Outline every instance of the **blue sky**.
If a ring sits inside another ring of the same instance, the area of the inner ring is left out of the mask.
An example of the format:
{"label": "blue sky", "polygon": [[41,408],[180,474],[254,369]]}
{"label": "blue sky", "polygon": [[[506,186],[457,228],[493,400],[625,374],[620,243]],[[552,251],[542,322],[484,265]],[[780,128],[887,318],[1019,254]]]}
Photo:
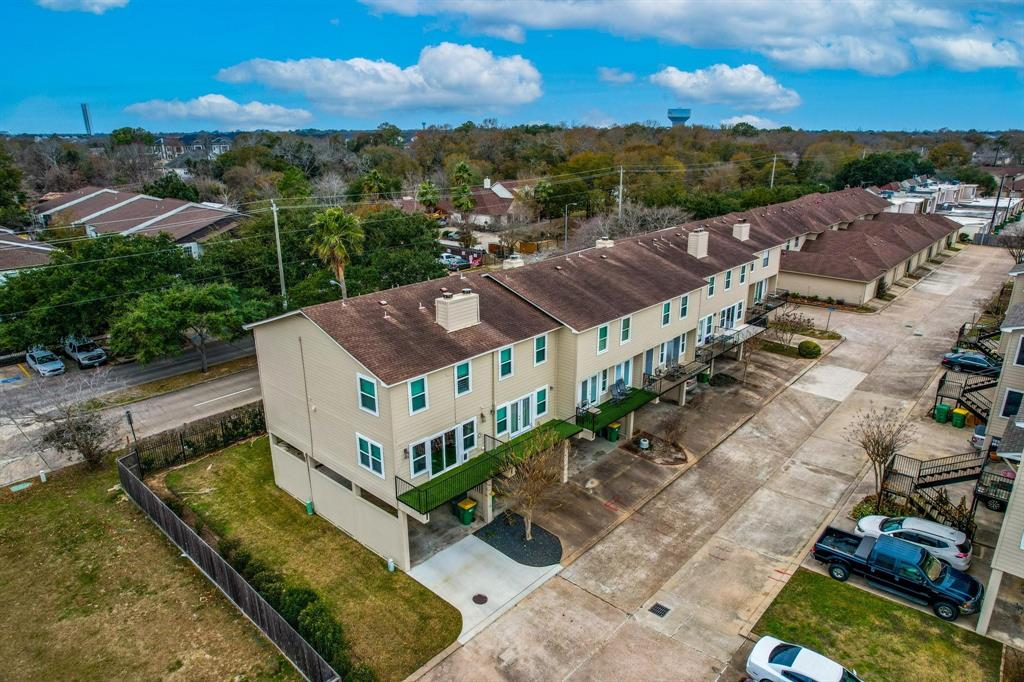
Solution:
{"label": "blue sky", "polygon": [[8,29],[0,50],[6,68],[0,93],[0,132],[82,132],[79,102],[89,102],[97,132],[128,125],[159,131],[309,127],[366,129],[386,120],[406,128],[494,117],[502,124],[533,122],[606,124],[650,120],[664,123],[667,106],[690,106],[695,123],[711,125],[740,120],[813,129],[999,129],[1024,126],[1024,10],[1020,2],[943,3],[888,0],[734,1],[715,3],[698,0],[382,0],[261,2],[234,0],[5,0],[0,15]]}

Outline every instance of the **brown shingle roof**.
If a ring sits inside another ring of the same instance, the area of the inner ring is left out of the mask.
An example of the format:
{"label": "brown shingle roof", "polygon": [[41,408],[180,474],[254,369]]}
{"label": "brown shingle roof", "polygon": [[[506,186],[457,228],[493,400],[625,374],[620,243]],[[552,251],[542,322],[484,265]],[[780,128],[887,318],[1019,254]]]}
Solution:
{"label": "brown shingle roof", "polygon": [[186,239],[190,241],[197,240],[221,233],[233,227],[237,221],[237,215],[230,211],[201,206],[190,206],[180,211],[168,216],[145,227],[142,233],[151,235],[160,234],[167,234],[176,241]]}
{"label": "brown shingle roof", "polygon": [[[186,206],[188,202],[182,200],[170,198],[161,199],[146,196],[99,216],[93,221],[89,221],[89,225],[93,227],[98,234],[115,233],[122,233],[137,227],[167,212]],[[156,232],[146,230],[150,233]]]}
{"label": "brown shingle roof", "polygon": [[941,216],[911,214],[881,213],[872,220],[858,221],[852,224],[849,229],[825,232],[816,239],[807,241],[801,251],[785,252],[780,267],[782,271],[869,282],[879,277],[911,256],[958,229],[960,225]]}
{"label": "brown shingle roof", "polygon": [[[138,195],[133,193],[123,192],[102,192],[65,208],[59,209],[50,214],[51,222],[55,220],[63,221],[69,224],[77,223],[87,217],[128,200]],[[103,220],[102,216],[96,216],[95,220]]]}
{"label": "brown shingle roof", "polygon": [[39,214],[85,196],[98,192],[104,188],[93,186],[87,186],[76,190],[60,194],[55,198],[44,201],[33,207],[33,211]]}
{"label": "brown shingle roof", "polygon": [[[506,214],[514,200],[501,198],[492,189],[480,187],[473,187],[471,191],[475,204],[468,214],[497,216]],[[437,206],[450,213],[460,211],[453,206],[451,199],[446,197],[441,199]]]}
{"label": "brown shingle roof", "polygon": [[29,239],[25,239],[9,234],[0,233],[0,271],[8,271],[48,264],[54,248],[45,243]]}
{"label": "brown shingle roof", "polygon": [[[448,277],[409,285],[349,299],[344,303],[337,301],[303,308],[302,313],[340,344],[357,360],[385,383],[391,385],[534,336],[559,328],[557,323],[496,283],[472,273],[464,278]],[[480,324],[450,333],[435,322],[434,300],[441,295],[442,286],[456,293],[467,286],[480,296]],[[380,304],[381,299],[387,301],[386,307]]]}

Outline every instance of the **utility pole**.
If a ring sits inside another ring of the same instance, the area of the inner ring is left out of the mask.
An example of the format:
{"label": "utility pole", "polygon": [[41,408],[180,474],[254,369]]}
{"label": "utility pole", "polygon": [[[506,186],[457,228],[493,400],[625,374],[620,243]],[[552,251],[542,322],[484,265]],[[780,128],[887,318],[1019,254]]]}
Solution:
{"label": "utility pole", "polygon": [[1001,192],[1006,177],[1005,175],[1001,175],[994,206],[989,232],[994,234],[995,225]]}
{"label": "utility pole", "polygon": [[777,158],[777,154],[773,154],[773,160],[771,173],[770,184],[770,189],[774,188],[774,179],[775,175]]}
{"label": "utility pole", "polygon": [[624,171],[622,166],[620,164],[619,175],[618,202],[618,219],[621,224],[622,218],[623,196],[623,181]]}
{"label": "utility pole", "polygon": [[278,218],[278,208],[275,201],[271,200],[275,237],[277,262],[279,273],[280,286],[283,309],[287,310],[288,306],[287,297],[287,293],[283,266],[281,245]]}

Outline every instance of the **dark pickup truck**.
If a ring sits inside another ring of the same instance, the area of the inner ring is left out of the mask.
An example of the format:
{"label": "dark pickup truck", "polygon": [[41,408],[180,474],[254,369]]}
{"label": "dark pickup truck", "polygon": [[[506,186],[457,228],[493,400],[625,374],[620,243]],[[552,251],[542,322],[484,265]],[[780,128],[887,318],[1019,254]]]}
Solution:
{"label": "dark pickup truck", "polygon": [[980,608],[983,592],[981,583],[967,574],[945,565],[921,547],[893,537],[861,537],[829,526],[816,543],[812,555],[817,561],[827,564],[830,576],[839,581],[845,581],[851,573],[862,574],[873,585],[918,603],[931,606],[936,615],[944,620],[953,621],[960,615],[975,614]]}

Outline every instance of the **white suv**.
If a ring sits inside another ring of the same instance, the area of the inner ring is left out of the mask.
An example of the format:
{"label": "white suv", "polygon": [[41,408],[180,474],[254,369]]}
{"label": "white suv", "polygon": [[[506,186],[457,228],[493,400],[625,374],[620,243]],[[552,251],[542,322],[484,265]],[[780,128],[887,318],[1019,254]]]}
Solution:
{"label": "white suv", "polygon": [[875,537],[886,535],[901,539],[924,548],[937,558],[958,570],[965,571],[970,567],[972,556],[972,546],[970,541],[962,531],[925,519],[913,517],[890,517],[873,515],[864,517],[858,522],[854,532],[861,536]]}
{"label": "white suv", "polygon": [[764,636],[758,641],[749,655],[746,665],[746,673],[756,682],[861,682],[859,677],[839,664],[809,649],[768,636]]}

